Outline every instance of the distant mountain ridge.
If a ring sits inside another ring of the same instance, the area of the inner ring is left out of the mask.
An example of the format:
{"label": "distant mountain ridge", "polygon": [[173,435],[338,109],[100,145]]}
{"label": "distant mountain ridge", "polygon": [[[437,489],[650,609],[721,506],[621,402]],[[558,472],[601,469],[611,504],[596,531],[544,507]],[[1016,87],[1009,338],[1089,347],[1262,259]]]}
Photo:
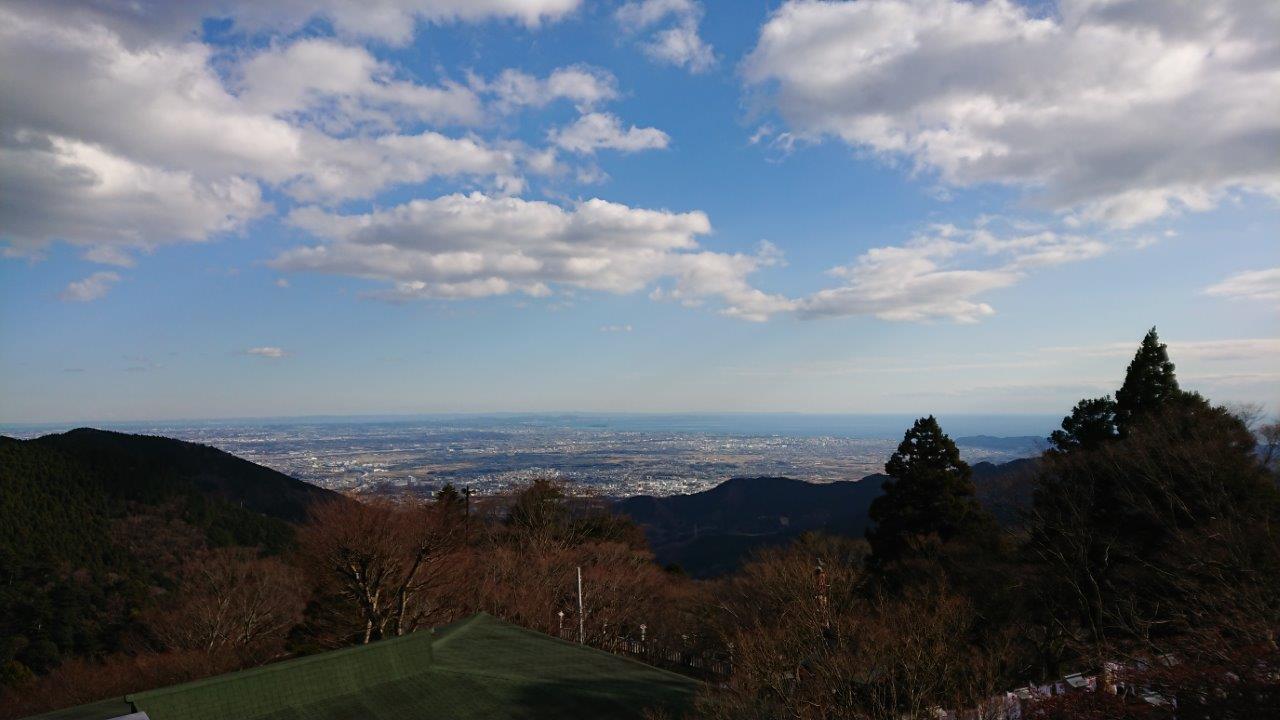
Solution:
{"label": "distant mountain ridge", "polygon": [[91,562],[110,548],[107,527],[125,517],[142,516],[178,519],[203,532],[210,545],[258,545],[279,551],[292,535],[290,524],[303,521],[311,504],[341,496],[208,446],[165,438],[82,428],[28,440],[0,437],[0,555],[10,562],[52,568]]}
{"label": "distant mountain ridge", "polygon": [[781,544],[803,532],[817,530],[859,535],[865,530],[867,509],[880,493],[884,476],[873,475],[858,481],[846,481],[818,484],[782,477],[733,478],[704,492],[666,497],[641,496],[625,499],[618,504],[618,511],[642,525],[659,562],[678,565],[692,575],[702,577],[726,573],[737,567],[743,557],[758,548]]}
{"label": "distant mountain ridge", "polygon": [[[868,511],[873,500],[881,494],[886,475],[873,474],[856,481],[814,483],[783,477],[737,477],[703,492],[663,497],[637,496],[619,501],[615,509],[643,526],[659,563],[678,565],[693,576],[704,577],[731,572],[752,550],[784,543],[806,531],[820,531],[862,537],[868,525]],[[1030,505],[1031,478],[1038,461],[1032,457],[998,465],[983,461],[972,466],[978,499],[1005,524],[1017,523],[1019,511]]]}
{"label": "distant mountain ridge", "polygon": [[1038,453],[1044,449],[1046,445],[1045,437],[1037,436],[1007,436],[975,435],[955,438],[956,444],[963,448],[968,447],[1014,452]]}
{"label": "distant mountain ridge", "polygon": [[336,497],[335,493],[209,446],[160,436],[130,434],[89,428],[80,428],[63,433],[47,435],[27,441],[7,441],[28,443],[61,452],[73,457],[103,483],[108,493],[125,499],[144,502],[192,488],[213,499],[221,500],[266,516],[296,523],[304,520],[307,508],[314,502]]}

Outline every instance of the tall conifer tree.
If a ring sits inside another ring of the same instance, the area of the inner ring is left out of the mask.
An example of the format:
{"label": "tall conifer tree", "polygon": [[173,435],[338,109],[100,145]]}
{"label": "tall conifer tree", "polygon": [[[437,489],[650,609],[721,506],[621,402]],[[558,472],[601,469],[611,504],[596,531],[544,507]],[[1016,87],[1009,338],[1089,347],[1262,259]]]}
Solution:
{"label": "tall conifer tree", "polygon": [[916,420],[886,465],[884,470],[891,478],[883,484],[885,493],[871,504],[869,514],[875,525],[867,534],[875,559],[882,562],[900,557],[913,537],[936,534],[943,542],[989,524],[988,518],[976,501],[971,468],[962,460],[955,443],[942,431],[934,416]]}
{"label": "tall conifer tree", "polygon": [[1160,342],[1154,326],[1145,336],[1140,347],[1128,367],[1123,385],[1116,394],[1116,424],[1120,434],[1124,436],[1140,416],[1180,396],[1180,391],[1175,374],[1175,367],[1168,357],[1167,346]]}

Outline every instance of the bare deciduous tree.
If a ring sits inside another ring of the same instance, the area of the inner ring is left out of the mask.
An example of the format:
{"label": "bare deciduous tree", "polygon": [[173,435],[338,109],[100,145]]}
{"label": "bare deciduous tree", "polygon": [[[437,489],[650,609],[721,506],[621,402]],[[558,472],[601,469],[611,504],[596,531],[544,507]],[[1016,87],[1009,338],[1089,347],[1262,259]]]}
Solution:
{"label": "bare deciduous tree", "polygon": [[456,545],[460,531],[458,523],[444,517],[431,506],[409,501],[403,503],[336,501],[313,508],[309,523],[299,532],[299,547],[306,562],[320,578],[354,606],[360,623],[359,635],[363,643],[389,636],[403,635],[430,621],[439,609],[432,601],[432,590],[439,585],[445,557]]}
{"label": "bare deciduous tree", "polygon": [[148,624],[157,638],[167,647],[174,650],[233,651],[251,661],[265,660],[279,653],[288,630],[300,622],[306,599],[306,589],[300,572],[277,559],[258,557],[255,551],[245,548],[223,548],[200,556],[184,564],[180,572],[181,585],[175,602],[166,609],[152,614]]}

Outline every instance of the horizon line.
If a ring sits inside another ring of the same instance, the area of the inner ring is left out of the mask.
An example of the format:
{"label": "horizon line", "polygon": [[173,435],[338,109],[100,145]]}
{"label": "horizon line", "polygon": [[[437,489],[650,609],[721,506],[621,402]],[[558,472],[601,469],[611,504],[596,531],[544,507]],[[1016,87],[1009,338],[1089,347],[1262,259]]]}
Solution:
{"label": "horizon line", "polygon": [[118,419],[97,418],[89,419],[35,421],[0,421],[0,428],[59,426],[91,427],[95,425],[116,425],[178,423],[317,421],[322,420],[362,420],[366,421],[453,418],[487,418],[531,416],[545,417],[568,416],[638,417],[768,416],[825,417],[924,417],[930,415],[937,417],[1002,417],[1031,418],[1060,417],[1057,412],[982,412],[970,411],[920,414],[915,412],[820,412],[779,410],[745,411],[706,410],[698,411],[604,411],[582,410],[532,410],[528,411],[449,411],[394,413],[322,413],[291,415],[241,415],[237,416]]}

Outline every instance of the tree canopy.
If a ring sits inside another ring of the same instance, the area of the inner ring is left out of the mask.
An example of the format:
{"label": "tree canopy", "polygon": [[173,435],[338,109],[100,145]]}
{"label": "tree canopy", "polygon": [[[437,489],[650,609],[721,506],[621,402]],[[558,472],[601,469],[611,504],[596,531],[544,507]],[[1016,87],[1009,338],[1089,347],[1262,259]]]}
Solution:
{"label": "tree canopy", "polygon": [[900,557],[915,537],[935,535],[944,542],[990,524],[990,519],[976,501],[971,468],[961,458],[957,446],[943,431],[933,415],[915,421],[885,466],[885,471],[891,478],[883,483],[884,494],[871,503],[869,517],[876,524],[866,534],[872,548],[874,562],[881,563]]}
{"label": "tree canopy", "polygon": [[1181,393],[1175,373],[1175,367],[1169,358],[1166,345],[1160,342],[1156,328],[1152,327],[1144,337],[1133,359],[1128,366],[1123,384],[1116,394],[1115,413],[1118,432],[1122,435],[1126,434],[1131,426],[1144,414],[1160,407]]}
{"label": "tree canopy", "polygon": [[1048,439],[1057,452],[1068,452],[1078,449],[1092,449],[1117,436],[1116,421],[1116,403],[1109,395],[1100,398],[1082,399],[1062,421],[1062,429],[1054,431]]}

